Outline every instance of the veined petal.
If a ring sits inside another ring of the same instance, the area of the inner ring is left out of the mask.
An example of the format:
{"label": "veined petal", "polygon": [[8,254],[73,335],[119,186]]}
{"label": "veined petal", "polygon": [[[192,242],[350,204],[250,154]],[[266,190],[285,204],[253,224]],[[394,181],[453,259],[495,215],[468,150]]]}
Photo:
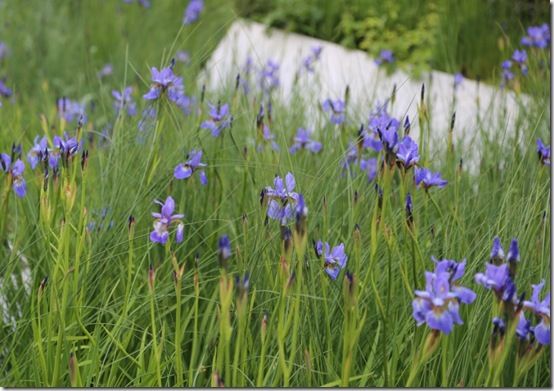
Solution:
{"label": "veined petal", "polygon": [[181,164],[177,165],[174,170],[174,177],[177,179],[185,179],[189,178],[192,174],[193,172],[192,168],[188,165],[185,165],[181,163]]}
{"label": "veined petal", "polygon": [[429,311],[426,315],[426,322],[428,326],[432,329],[441,331],[445,333],[445,334],[449,334],[452,330],[454,322],[452,316],[449,311],[437,312],[439,311]]}

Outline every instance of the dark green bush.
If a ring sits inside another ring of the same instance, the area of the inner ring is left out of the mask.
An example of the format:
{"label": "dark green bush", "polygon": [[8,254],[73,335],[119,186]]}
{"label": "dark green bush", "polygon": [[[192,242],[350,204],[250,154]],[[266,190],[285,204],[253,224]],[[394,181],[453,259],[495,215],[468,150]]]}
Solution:
{"label": "dark green bush", "polygon": [[545,1],[533,0],[398,0],[394,1],[372,0],[349,0],[337,1],[315,0],[234,0],[237,13],[241,16],[263,22],[271,26],[339,43],[347,47],[361,49],[376,57],[381,49],[392,49],[401,67],[407,67],[417,74],[420,70],[432,68],[449,72],[462,71],[467,77],[491,79],[502,60],[510,56],[528,25],[547,22],[550,18],[549,4]]}

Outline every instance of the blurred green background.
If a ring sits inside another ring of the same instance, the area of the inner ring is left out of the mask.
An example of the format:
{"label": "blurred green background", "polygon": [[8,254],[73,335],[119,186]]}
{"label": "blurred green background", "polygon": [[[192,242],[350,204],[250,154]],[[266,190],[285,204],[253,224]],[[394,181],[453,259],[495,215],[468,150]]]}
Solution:
{"label": "blurred green background", "polygon": [[355,0],[332,1],[328,0],[233,0],[238,15],[260,21],[272,26],[339,43],[347,47],[361,49],[375,56],[383,49],[391,49],[402,67],[409,68],[416,73],[429,68],[450,72],[460,71],[469,78],[491,80],[498,71],[500,63],[504,58],[509,58],[529,25],[550,23],[550,4],[544,0]]}

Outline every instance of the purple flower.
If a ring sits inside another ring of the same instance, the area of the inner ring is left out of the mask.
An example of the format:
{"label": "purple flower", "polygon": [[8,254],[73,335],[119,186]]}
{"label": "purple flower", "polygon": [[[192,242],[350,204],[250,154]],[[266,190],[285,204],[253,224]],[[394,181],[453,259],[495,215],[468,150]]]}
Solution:
{"label": "purple flower", "polygon": [[495,237],[493,241],[493,243],[490,255],[491,262],[497,261],[502,261],[504,258],[504,251],[501,245],[500,239],[499,237]]}
{"label": "purple flower", "polygon": [[76,155],[78,151],[79,151],[81,147],[81,143],[75,138],[71,137],[65,131],[63,137],[60,137],[56,135],[53,139],[53,143],[54,147],[58,150],[59,154],[66,160]]}
{"label": "purple flower", "polygon": [[264,191],[264,196],[270,199],[289,200],[296,201],[298,198],[298,193],[294,192],[295,186],[295,179],[292,173],[288,172],[285,177],[285,182],[280,176],[276,176],[274,180],[274,188],[266,187]]}
{"label": "purple flower", "polygon": [[526,62],[527,60],[527,54],[525,50],[518,50],[516,49],[513,54],[511,59],[517,63],[522,64]]}
{"label": "purple flower", "polygon": [[306,57],[304,58],[303,62],[303,66],[305,70],[309,73],[313,73],[315,69],[313,68],[314,63],[318,61],[320,57],[323,48],[320,44],[316,46],[312,46],[310,54]]}
{"label": "purple flower", "polygon": [[9,175],[11,179],[13,189],[16,195],[21,198],[25,196],[27,188],[25,179],[23,178],[23,174],[25,167],[24,163],[18,158],[12,165],[12,160],[10,156],[4,153],[0,154],[0,169]]}
{"label": "purple flower", "polygon": [[539,26],[530,26],[527,30],[527,36],[524,36],[521,40],[521,44],[525,46],[533,46],[539,48],[544,48],[548,47],[550,40],[550,30],[548,24],[544,23],[543,25]]}
{"label": "purple flower", "polygon": [[313,130],[311,129],[298,128],[296,134],[294,138],[294,143],[289,150],[292,155],[297,151],[301,149],[307,149],[313,153],[317,153],[321,151],[322,147],[321,143],[314,140],[311,137]]}
{"label": "purple flower", "polygon": [[360,162],[360,169],[367,174],[368,180],[370,182],[374,180],[376,176],[378,163],[376,158],[370,158],[368,159],[361,159]]}
{"label": "purple flower", "polygon": [[195,150],[193,149],[186,158],[188,159],[185,163],[181,163],[176,166],[174,170],[174,177],[177,179],[187,179],[191,177],[194,173],[194,172],[198,171],[199,178],[202,185],[207,185],[207,178],[205,172],[202,168],[207,166],[206,164],[201,162],[203,152],[200,150]]}
{"label": "purple flower", "polygon": [[416,298],[412,301],[413,312],[413,316],[418,326],[426,323],[431,329],[441,331],[448,334],[452,331],[454,324],[462,324],[463,322],[459,314],[459,303],[470,304],[475,300],[476,294],[470,289],[460,286],[455,282],[463,276],[465,271],[465,261],[458,263],[454,261],[445,259],[438,261],[433,258],[435,265],[435,272],[425,272],[426,282],[426,287],[424,291],[416,290],[415,293]]}
{"label": "purple flower", "polygon": [[329,276],[332,280],[336,280],[340,272],[346,265],[348,257],[345,253],[344,249],[344,245],[342,242],[340,245],[336,246],[331,249],[329,243],[325,242],[318,241],[315,247],[316,253],[318,257],[323,257],[324,261],[324,265],[325,271]]}
{"label": "purple flower", "polygon": [[476,296],[475,292],[468,288],[460,286],[455,283],[454,282],[462,278],[465,273],[466,260],[459,262],[447,259],[438,260],[433,257],[431,258],[435,264],[435,274],[445,272],[450,274],[451,289],[456,294],[459,301],[465,304],[470,304],[475,300]]}
{"label": "purple flower", "polygon": [[294,205],[298,199],[298,193],[294,192],[295,186],[295,180],[293,174],[288,172],[283,183],[282,177],[276,176],[274,180],[274,188],[266,187],[263,191],[263,197],[270,200],[268,205],[267,216],[272,219],[280,221],[282,225],[286,225],[289,221],[293,219],[295,210]]}
{"label": "purple flower", "polygon": [[44,160],[47,156],[48,152],[48,141],[45,135],[39,139],[39,136],[36,136],[34,140],[34,144],[30,151],[28,152],[27,156],[27,160],[32,170],[34,170],[39,162]]}
{"label": "purple flower", "polygon": [[409,136],[405,136],[400,143],[397,144],[396,156],[397,160],[401,163],[403,167],[407,169],[415,165],[419,160],[418,146]]}
{"label": "purple flower", "polygon": [[370,148],[377,152],[379,152],[383,149],[383,145],[377,133],[375,132],[369,133],[368,130],[364,129],[360,132],[360,137],[363,139],[362,146],[365,150],[366,149]]}
{"label": "purple flower", "polygon": [[544,165],[550,166],[551,163],[550,160],[551,151],[550,146],[545,145],[540,138],[538,139],[537,140],[537,151],[539,159],[542,163]]}
{"label": "purple flower", "polygon": [[[280,149],[279,145],[275,142],[275,135],[271,133],[269,126],[267,124],[263,124],[262,129],[262,135],[264,142],[269,143],[274,151],[279,151]],[[258,148],[260,151],[263,147],[261,144]]]}
{"label": "purple flower", "polygon": [[248,55],[242,68],[240,76],[239,85],[242,89],[245,95],[248,95],[251,89],[250,82],[250,77],[254,70],[254,63],[252,57]]}
{"label": "purple flower", "polygon": [[218,105],[214,105],[208,104],[210,108],[209,113],[210,119],[202,122],[200,127],[204,129],[210,130],[213,137],[217,137],[220,135],[221,131],[230,127],[232,118],[229,112],[229,105],[225,104],[221,105],[218,102]]}
{"label": "purple flower", "polygon": [[77,119],[83,123],[86,123],[87,118],[84,105],[81,104],[75,101],[73,101],[65,97],[57,99],[57,107],[58,113],[60,117],[65,119],[66,122],[70,122]]}
{"label": "purple flower", "polygon": [[125,87],[122,93],[116,90],[112,90],[112,95],[114,99],[114,103],[113,105],[117,115],[120,111],[126,108],[128,116],[133,116],[137,114],[137,109],[135,104],[132,99],[132,95],[133,87]]}
{"label": "purple flower", "polygon": [[294,206],[290,203],[286,201],[281,202],[274,200],[270,200],[268,206],[267,212],[267,216],[272,219],[279,221],[281,225],[285,225],[292,221],[294,217]]}
{"label": "purple flower", "polygon": [[190,97],[186,95],[183,94],[177,99],[176,104],[182,111],[185,115],[187,115],[191,114],[195,101],[194,97]]}
{"label": "purple flower", "polygon": [[491,263],[487,263],[485,273],[477,273],[475,276],[475,281],[486,288],[494,290],[497,294],[498,297],[501,297],[504,292],[510,284],[511,280],[509,276],[509,265],[504,263],[500,265],[496,265]]}
{"label": "purple flower", "polygon": [[152,84],[150,90],[142,96],[146,100],[158,100],[165,92],[170,100],[176,103],[178,103],[180,99],[184,94],[184,86],[182,77],[177,77],[173,72],[172,67],[163,68],[160,72],[156,67],[151,67]]}
{"label": "purple flower", "polygon": [[454,88],[456,88],[463,82],[464,78],[461,72],[457,72],[454,76]]}
{"label": "purple flower", "polygon": [[525,316],[523,312],[521,312],[519,316],[518,323],[516,327],[516,334],[519,338],[523,340],[527,340],[529,335],[531,331],[531,322],[525,318]]}
{"label": "purple flower", "polygon": [[341,125],[345,120],[345,102],[339,99],[336,100],[326,99],[322,104],[323,111],[330,114],[330,122],[336,125]]}
{"label": "purple flower", "polygon": [[512,66],[512,62],[510,60],[507,60],[503,61],[501,67],[503,68],[501,69],[507,70],[511,69]]}
{"label": "purple flower", "polygon": [[426,190],[433,186],[437,186],[439,188],[443,188],[448,182],[440,177],[440,173],[436,172],[432,172],[425,168],[420,168],[416,167],[414,173],[414,178],[416,186],[422,186]]}
{"label": "purple flower", "polygon": [[398,141],[398,136],[397,131],[400,126],[400,122],[396,119],[390,116],[387,112],[387,104],[385,104],[378,106],[376,111],[370,115],[368,127],[376,135],[377,135],[384,147],[391,153],[394,149]]}
{"label": "purple flower", "polygon": [[550,344],[550,292],[547,293],[542,301],[539,298],[540,293],[545,284],[544,280],[538,284],[532,285],[533,291],[531,301],[524,301],[523,305],[527,309],[533,312],[536,316],[540,318],[540,323],[533,328],[533,330],[536,340],[542,345],[546,345]]}
{"label": "purple flower", "polygon": [[103,78],[109,76],[113,74],[113,68],[112,64],[108,63],[103,66],[100,71],[98,71],[97,75],[99,78]]}
{"label": "purple flower", "polygon": [[260,84],[261,90],[265,93],[269,93],[280,86],[280,82],[279,73],[280,65],[275,60],[269,59],[264,67],[261,69],[259,77],[260,77]]}
{"label": "purple flower", "polygon": [[[150,240],[155,243],[165,244],[169,237],[169,229],[172,223],[181,223],[181,219],[185,216],[182,214],[173,214],[175,207],[175,203],[172,197],[168,196],[164,204],[159,201],[154,201],[161,206],[161,213],[152,213],[152,217],[154,217],[154,229],[150,234]],[[182,241],[183,229],[178,227],[177,232],[177,242]]]}
{"label": "purple flower", "polygon": [[183,25],[189,25],[195,22],[199,19],[200,15],[204,8],[204,0],[190,0],[185,11],[183,19]]}
{"label": "purple flower", "polygon": [[379,57],[375,60],[376,65],[380,65],[384,63],[393,63],[395,59],[392,51],[388,49],[385,49],[380,51]]}
{"label": "purple flower", "polygon": [[176,60],[184,64],[188,64],[190,61],[190,56],[189,52],[182,50],[178,50],[180,51],[177,51],[175,56]]}
{"label": "purple flower", "polygon": [[4,79],[0,79],[0,96],[4,97],[5,98],[9,98],[12,94],[13,93],[11,89],[6,86],[5,81]]}

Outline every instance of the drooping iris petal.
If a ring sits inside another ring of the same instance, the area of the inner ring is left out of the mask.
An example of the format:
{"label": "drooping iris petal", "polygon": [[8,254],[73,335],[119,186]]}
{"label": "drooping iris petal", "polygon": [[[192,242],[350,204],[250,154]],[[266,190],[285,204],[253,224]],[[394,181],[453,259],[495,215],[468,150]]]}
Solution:
{"label": "drooping iris petal", "polygon": [[451,315],[449,311],[438,312],[432,310],[427,312],[426,317],[426,322],[428,326],[432,329],[441,331],[446,334],[449,334],[452,330],[454,323]]}
{"label": "drooping iris petal", "polygon": [[174,173],[174,177],[177,179],[184,179],[188,178],[192,175],[193,171],[191,167],[187,165],[180,164],[175,167]]}
{"label": "drooping iris petal", "polygon": [[181,243],[183,241],[184,235],[184,224],[180,223],[179,225],[178,223],[176,234],[176,241],[177,243]]}
{"label": "drooping iris petal", "polygon": [[551,341],[550,328],[550,326],[549,322],[548,325],[543,319],[539,324],[534,327],[534,333],[535,337],[539,344],[544,345],[549,345]]}

